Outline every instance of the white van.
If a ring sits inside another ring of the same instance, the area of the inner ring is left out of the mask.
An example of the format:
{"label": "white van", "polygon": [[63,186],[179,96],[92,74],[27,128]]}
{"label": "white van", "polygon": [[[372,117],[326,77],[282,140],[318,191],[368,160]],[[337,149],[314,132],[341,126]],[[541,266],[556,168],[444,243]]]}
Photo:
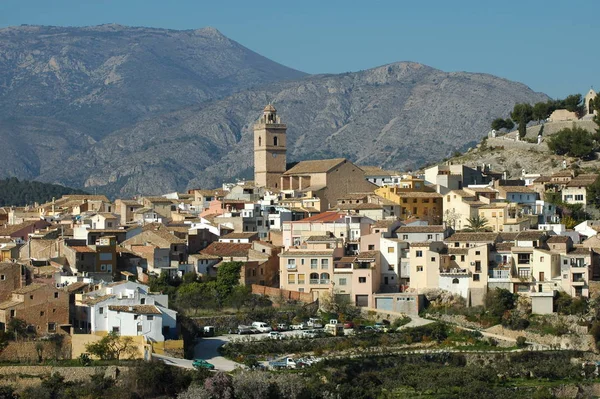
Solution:
{"label": "white van", "polygon": [[263,333],[267,333],[272,331],[272,329],[267,323],[261,322],[253,322],[252,325],[252,327],[256,329],[260,332]]}

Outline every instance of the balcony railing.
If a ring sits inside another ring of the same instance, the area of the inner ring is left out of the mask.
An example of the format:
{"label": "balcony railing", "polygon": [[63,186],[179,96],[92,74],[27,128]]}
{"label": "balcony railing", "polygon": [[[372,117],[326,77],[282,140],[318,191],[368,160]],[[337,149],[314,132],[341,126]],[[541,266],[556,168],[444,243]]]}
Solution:
{"label": "balcony railing", "polygon": [[328,284],[330,283],[330,279],[310,279],[310,284],[315,285],[321,284],[323,285]]}
{"label": "balcony railing", "polygon": [[498,279],[508,279],[512,276],[510,276],[510,271],[508,270],[490,270],[489,273],[489,278]]}
{"label": "balcony railing", "polygon": [[297,267],[294,263],[294,265],[288,264],[287,266],[287,270],[293,270],[297,269]]}
{"label": "balcony railing", "polygon": [[448,274],[449,275],[469,275],[469,271],[466,269],[453,268],[449,268],[447,269],[440,269],[440,275]]}

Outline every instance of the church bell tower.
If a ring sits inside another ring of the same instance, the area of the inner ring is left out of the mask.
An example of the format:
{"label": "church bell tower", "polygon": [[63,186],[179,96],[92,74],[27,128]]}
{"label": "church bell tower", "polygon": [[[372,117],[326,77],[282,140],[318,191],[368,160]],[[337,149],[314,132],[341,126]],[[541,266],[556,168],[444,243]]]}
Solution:
{"label": "church bell tower", "polygon": [[281,122],[274,105],[269,104],[264,109],[261,117],[254,126],[254,180],[256,186],[274,189],[280,188],[279,185],[281,176],[286,170],[286,132],[287,126]]}

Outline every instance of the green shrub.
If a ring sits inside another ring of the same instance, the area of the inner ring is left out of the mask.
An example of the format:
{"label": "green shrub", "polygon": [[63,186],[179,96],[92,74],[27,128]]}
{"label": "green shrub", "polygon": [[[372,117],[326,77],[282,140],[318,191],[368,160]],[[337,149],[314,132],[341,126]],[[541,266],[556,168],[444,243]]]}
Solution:
{"label": "green shrub", "polygon": [[519,336],[518,338],[517,336],[516,343],[517,347],[522,348],[526,346],[527,345],[526,340],[527,339],[523,336]]}

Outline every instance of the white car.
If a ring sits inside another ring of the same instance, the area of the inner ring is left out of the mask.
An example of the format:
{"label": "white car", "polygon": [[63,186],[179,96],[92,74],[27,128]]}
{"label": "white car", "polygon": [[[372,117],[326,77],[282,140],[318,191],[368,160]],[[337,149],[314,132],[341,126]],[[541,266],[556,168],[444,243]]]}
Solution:
{"label": "white car", "polygon": [[268,333],[268,337],[271,339],[275,339],[279,340],[284,339],[285,336],[279,332],[273,331],[272,331]]}

